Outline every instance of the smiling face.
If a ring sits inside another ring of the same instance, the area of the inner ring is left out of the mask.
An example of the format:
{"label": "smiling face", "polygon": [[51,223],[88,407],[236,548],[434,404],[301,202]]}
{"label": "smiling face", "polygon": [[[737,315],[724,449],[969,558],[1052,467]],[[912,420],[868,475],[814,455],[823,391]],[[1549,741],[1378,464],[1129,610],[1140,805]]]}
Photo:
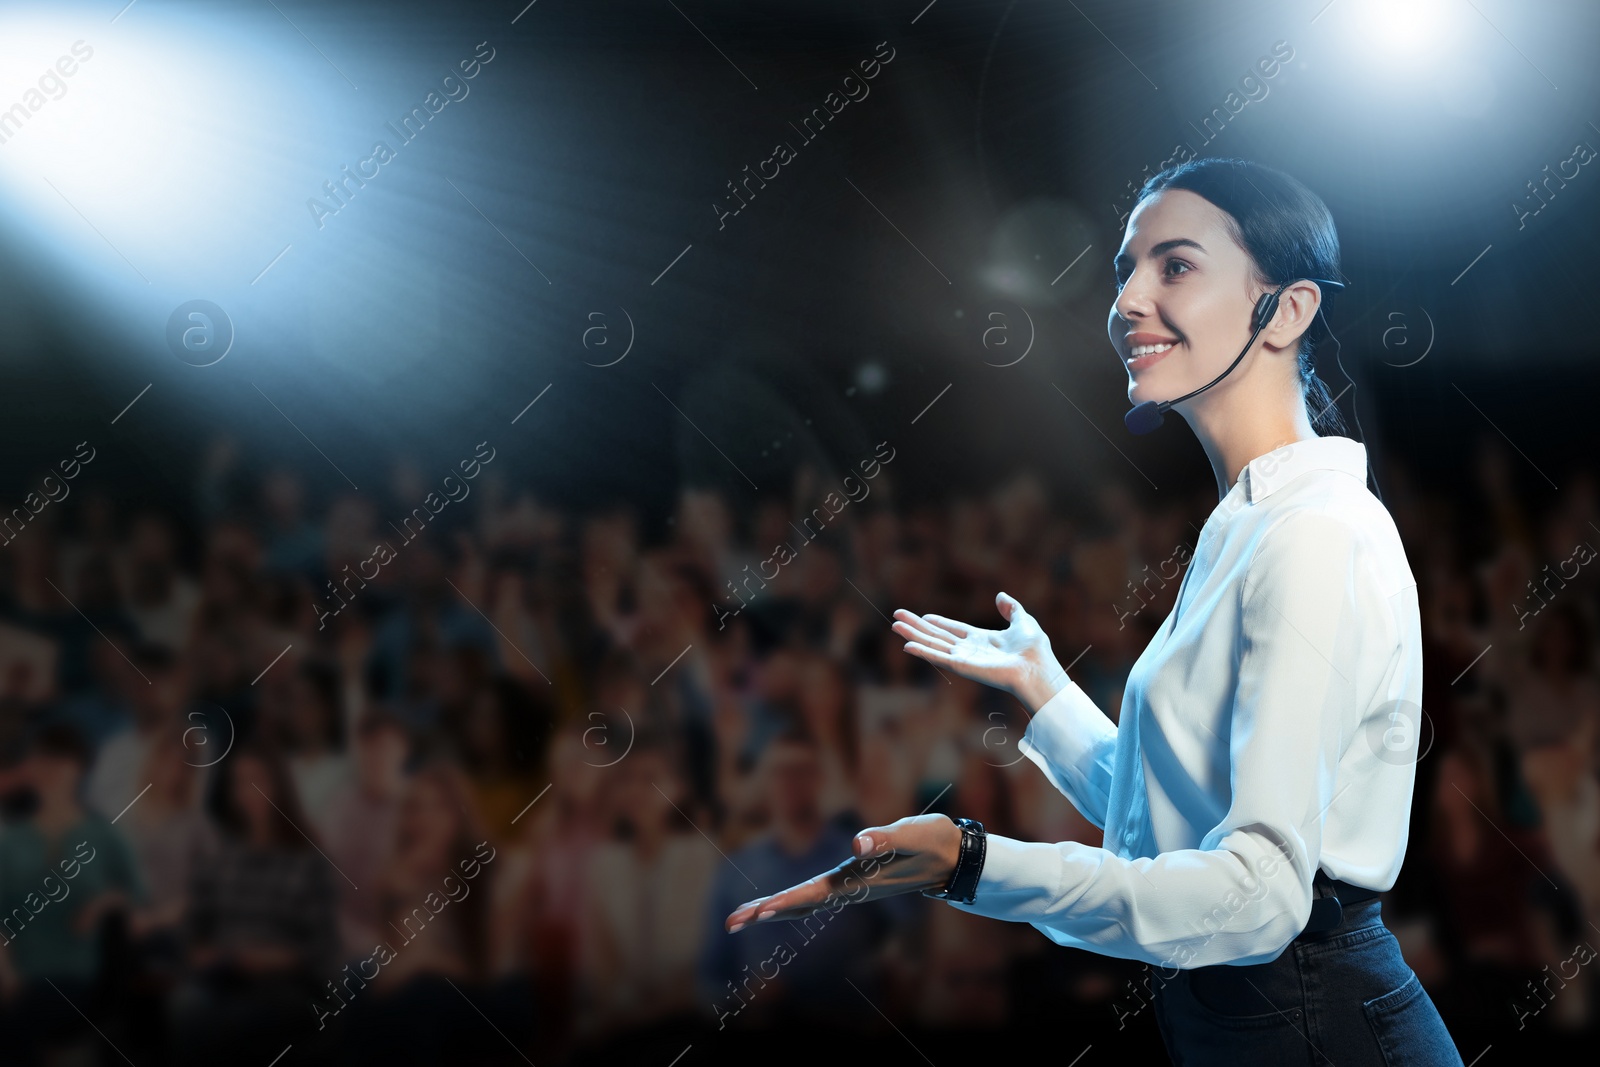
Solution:
{"label": "smiling face", "polygon": [[[1226,214],[1195,192],[1168,188],[1142,201],[1130,216],[1124,240],[1115,260],[1119,291],[1108,316],[1108,335],[1129,375],[1129,402],[1170,400],[1205,385],[1228,367],[1250,335],[1255,301],[1263,290],[1256,279],[1253,261],[1233,237]],[[1215,395],[1250,370],[1247,362],[1205,396]]]}

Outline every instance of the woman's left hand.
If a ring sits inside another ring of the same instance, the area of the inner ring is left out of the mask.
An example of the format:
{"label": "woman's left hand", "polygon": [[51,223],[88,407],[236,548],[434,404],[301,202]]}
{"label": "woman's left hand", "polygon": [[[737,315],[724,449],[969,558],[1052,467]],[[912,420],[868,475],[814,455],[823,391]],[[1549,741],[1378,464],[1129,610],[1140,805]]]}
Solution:
{"label": "woman's left hand", "polygon": [[905,817],[885,826],[863,829],[853,840],[855,857],[824,873],[782,891],[743,903],[725,918],[725,926],[729,934],[754,923],[803,918],[827,907],[840,896],[853,903],[926,890],[943,890],[948,884],[958,861],[963,832],[943,813]]}

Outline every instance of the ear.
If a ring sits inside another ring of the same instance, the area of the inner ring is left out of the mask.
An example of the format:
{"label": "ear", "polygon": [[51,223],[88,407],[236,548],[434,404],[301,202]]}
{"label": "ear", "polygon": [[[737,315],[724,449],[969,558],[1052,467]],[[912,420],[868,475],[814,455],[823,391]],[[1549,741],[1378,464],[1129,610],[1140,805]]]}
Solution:
{"label": "ear", "polygon": [[1260,337],[1264,344],[1271,350],[1297,349],[1301,338],[1310,326],[1320,306],[1322,294],[1319,286],[1309,280],[1298,280],[1285,289],[1280,296],[1277,310]]}

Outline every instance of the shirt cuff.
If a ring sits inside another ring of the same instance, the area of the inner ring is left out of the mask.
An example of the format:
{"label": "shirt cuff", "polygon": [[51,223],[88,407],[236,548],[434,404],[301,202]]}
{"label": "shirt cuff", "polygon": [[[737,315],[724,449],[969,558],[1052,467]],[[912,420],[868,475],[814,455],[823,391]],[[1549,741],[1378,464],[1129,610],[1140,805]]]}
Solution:
{"label": "shirt cuff", "polygon": [[1015,921],[1032,921],[1043,917],[1063,893],[1062,881],[1067,868],[1062,849],[1078,843],[1049,843],[1024,841],[996,834],[987,834],[984,862],[971,905],[948,899],[950,905],[964,911],[992,918]]}
{"label": "shirt cuff", "polygon": [[[1070,796],[1081,796],[1089,782],[1085,769],[1092,763],[1102,747],[1115,744],[1117,727],[1076,683],[1069,679],[1066,685],[1047,701],[1031,719],[1019,744],[1019,750],[1031,760],[1061,792]],[[1065,775],[1072,775],[1073,781],[1064,780]]]}

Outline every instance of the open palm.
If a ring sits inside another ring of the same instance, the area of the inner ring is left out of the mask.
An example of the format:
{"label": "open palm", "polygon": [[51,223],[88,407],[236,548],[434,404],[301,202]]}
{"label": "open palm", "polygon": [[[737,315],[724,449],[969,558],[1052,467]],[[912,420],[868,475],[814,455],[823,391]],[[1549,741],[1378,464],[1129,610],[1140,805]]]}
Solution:
{"label": "open palm", "polygon": [[1037,707],[1065,681],[1065,674],[1051,651],[1049,638],[1017,600],[1002,592],[996,596],[996,606],[1009,625],[1003,630],[984,629],[934,614],[920,615],[897,608],[892,629],[908,642],[903,650],[940,667],[1010,693]]}

